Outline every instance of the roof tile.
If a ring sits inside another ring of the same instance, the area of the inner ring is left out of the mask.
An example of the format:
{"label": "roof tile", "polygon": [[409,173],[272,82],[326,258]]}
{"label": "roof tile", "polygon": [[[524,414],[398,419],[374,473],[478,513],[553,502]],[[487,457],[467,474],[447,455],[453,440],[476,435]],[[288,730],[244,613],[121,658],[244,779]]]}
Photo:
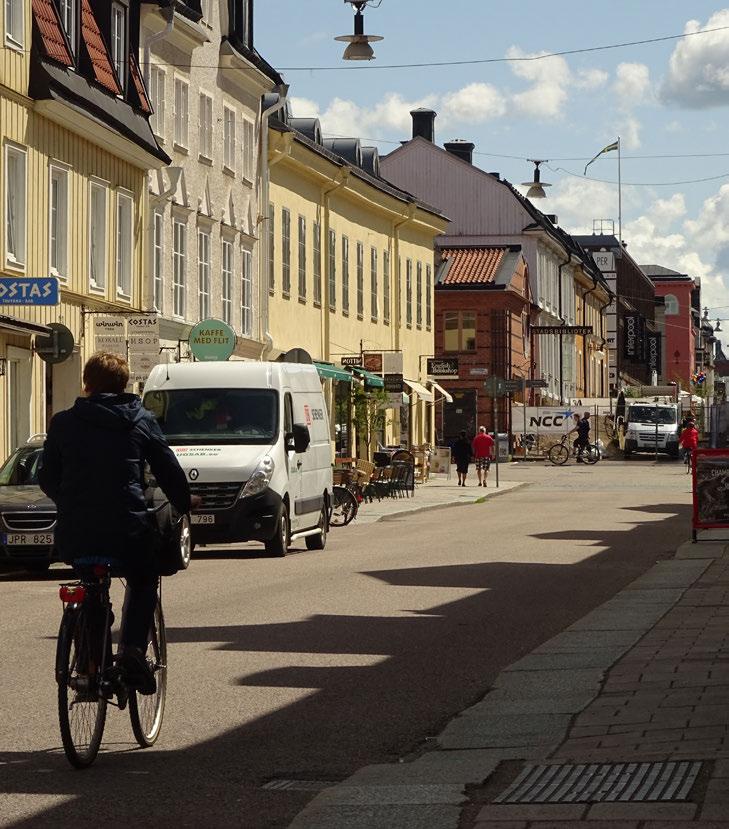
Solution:
{"label": "roof tile", "polygon": [[444,249],[442,253],[443,259],[452,261],[450,267],[442,282],[443,285],[466,284],[486,284],[493,283],[507,249],[503,247],[481,247],[477,248],[462,248]]}
{"label": "roof tile", "polygon": [[82,0],[82,20],[81,27],[82,35],[88,51],[93,68],[96,81],[103,87],[114,94],[121,94],[121,89],[116,78],[110,55],[92,10],[89,0]]}
{"label": "roof tile", "polygon": [[61,27],[61,22],[56,8],[52,0],[32,0],[33,15],[40,34],[42,43],[47,57],[65,66],[69,67],[73,65],[73,60]]}

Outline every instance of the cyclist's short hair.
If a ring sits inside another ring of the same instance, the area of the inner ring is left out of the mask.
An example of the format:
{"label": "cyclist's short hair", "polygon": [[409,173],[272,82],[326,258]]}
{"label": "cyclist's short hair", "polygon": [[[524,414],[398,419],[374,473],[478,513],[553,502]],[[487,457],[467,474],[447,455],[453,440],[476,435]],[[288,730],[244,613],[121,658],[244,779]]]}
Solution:
{"label": "cyclist's short hair", "polygon": [[121,355],[104,352],[98,352],[87,361],[83,372],[83,381],[86,391],[90,394],[99,394],[106,393],[119,394],[123,393],[129,381],[129,367],[126,359]]}

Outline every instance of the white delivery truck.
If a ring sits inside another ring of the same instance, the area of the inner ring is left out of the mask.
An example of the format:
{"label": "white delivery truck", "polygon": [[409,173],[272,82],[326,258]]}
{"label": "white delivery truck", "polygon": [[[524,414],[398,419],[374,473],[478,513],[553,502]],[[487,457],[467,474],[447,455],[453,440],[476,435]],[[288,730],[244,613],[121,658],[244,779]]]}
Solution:
{"label": "white delivery truck", "polygon": [[624,454],[627,459],[633,452],[663,453],[675,458],[679,456],[679,408],[677,403],[667,398],[663,399],[627,400],[628,406],[624,425],[625,435]]}
{"label": "white delivery truck", "polygon": [[192,492],[202,498],[202,505],[191,514],[193,541],[200,545],[255,540],[264,542],[267,553],[283,557],[292,540],[304,538],[309,549],[324,549],[332,500],[332,454],[327,410],[317,369],[314,365],[273,362],[233,361],[158,365],[153,369],[145,385],[143,403],[154,415],[189,479]]}

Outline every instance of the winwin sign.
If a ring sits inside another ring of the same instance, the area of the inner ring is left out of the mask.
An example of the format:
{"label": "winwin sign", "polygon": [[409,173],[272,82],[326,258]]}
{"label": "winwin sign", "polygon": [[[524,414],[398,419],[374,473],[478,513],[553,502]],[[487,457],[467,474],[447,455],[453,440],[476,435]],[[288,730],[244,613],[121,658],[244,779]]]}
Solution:
{"label": "winwin sign", "polygon": [[[526,433],[546,433],[563,434],[573,426],[573,416],[575,412],[569,408],[559,407],[526,407]],[[513,406],[511,410],[512,417],[511,421],[513,431],[520,432],[524,429],[525,411],[523,407]]]}

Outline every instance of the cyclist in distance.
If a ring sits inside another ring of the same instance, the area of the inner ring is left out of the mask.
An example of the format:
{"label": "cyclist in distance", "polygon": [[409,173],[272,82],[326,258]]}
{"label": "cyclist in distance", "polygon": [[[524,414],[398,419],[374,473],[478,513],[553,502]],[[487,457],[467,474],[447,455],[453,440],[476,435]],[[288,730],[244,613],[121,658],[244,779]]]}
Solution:
{"label": "cyclist in distance", "polygon": [[591,426],[590,421],[590,412],[585,412],[581,420],[576,423],[577,438],[576,442],[577,446],[577,462],[583,463],[582,454],[589,446],[590,430]]}
{"label": "cyclist in distance", "polygon": [[120,666],[124,672],[126,684],[144,694],[155,693],[155,675],[144,657],[157,600],[158,573],[153,554],[155,531],[146,509],[144,471],[146,461],[162,490],[177,511],[185,514],[198,499],[192,499],[187,479],[151,412],[143,408],[139,396],[125,392],[129,379],[129,368],[123,356],[101,352],[90,357],[83,371],[84,396],[78,398],[71,409],[57,413],[50,422],[39,473],[40,487],[57,505],[56,547],[62,560],[78,570],[100,564],[110,565],[126,577],[127,586],[121,630]]}
{"label": "cyclist in distance", "polygon": [[690,455],[692,451],[698,448],[699,433],[693,420],[688,420],[686,426],[682,431],[679,438],[679,443],[683,451],[684,460],[686,455]]}

